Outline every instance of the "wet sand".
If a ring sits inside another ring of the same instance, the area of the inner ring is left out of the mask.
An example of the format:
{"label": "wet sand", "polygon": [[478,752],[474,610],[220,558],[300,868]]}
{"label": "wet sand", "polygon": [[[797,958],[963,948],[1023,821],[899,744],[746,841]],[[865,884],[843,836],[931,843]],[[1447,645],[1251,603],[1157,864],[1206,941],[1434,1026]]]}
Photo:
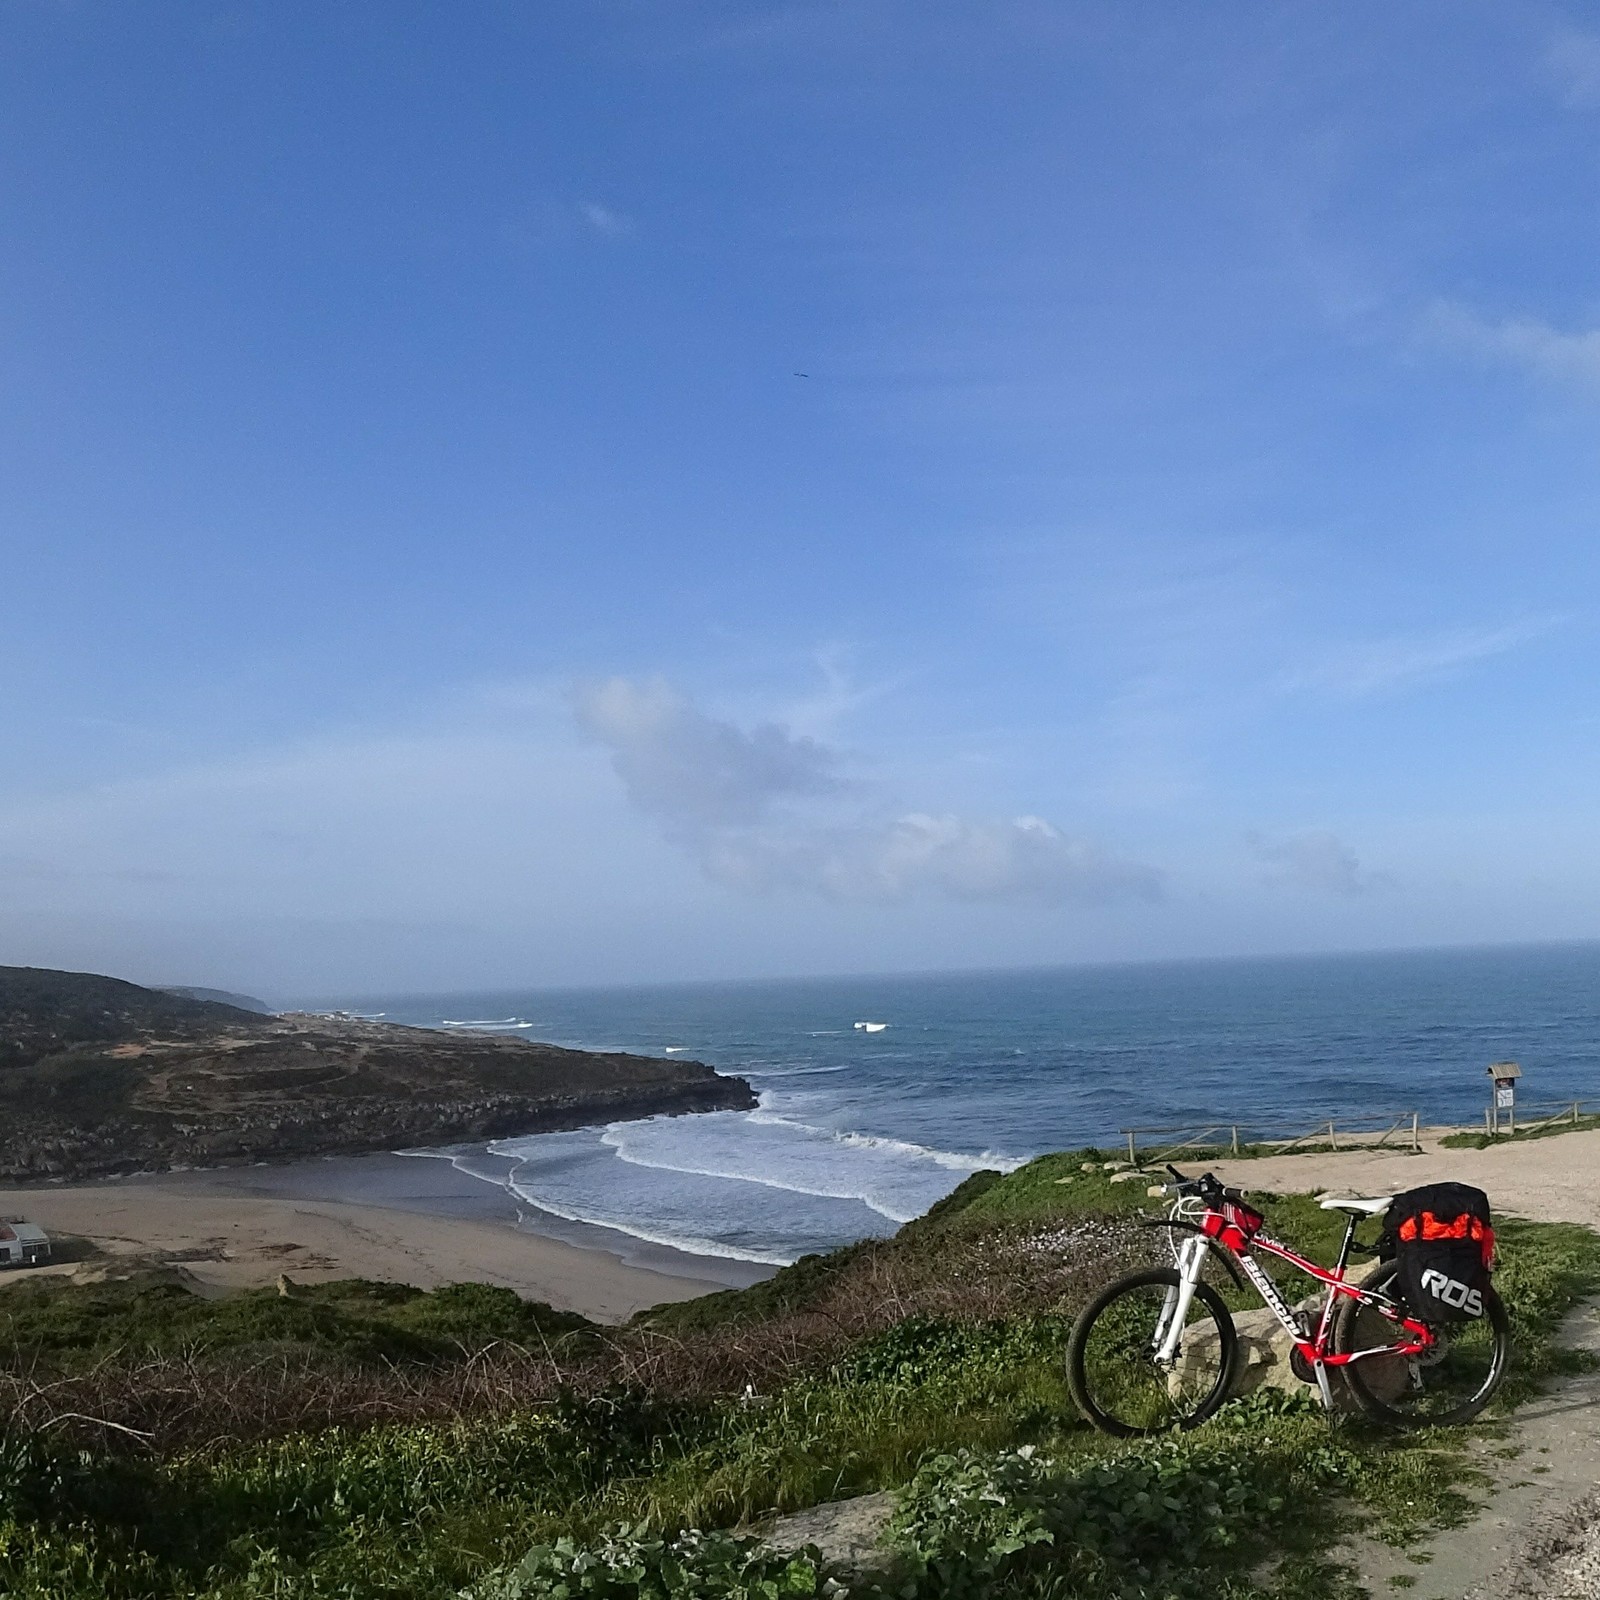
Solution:
{"label": "wet sand", "polygon": [[[354,1276],[428,1287],[461,1281],[493,1283],[601,1321],[620,1322],[643,1307],[757,1281],[771,1269],[691,1255],[530,1211],[497,1186],[460,1174],[444,1160],[379,1155],[290,1164],[144,1176],[96,1183],[0,1190],[0,1215],[26,1216],[54,1234],[84,1237],[110,1256],[180,1263],[203,1292],[271,1285],[281,1273],[306,1284]],[[0,1273],[0,1284],[27,1280],[33,1272]],[[73,1266],[45,1270],[71,1274]]]}

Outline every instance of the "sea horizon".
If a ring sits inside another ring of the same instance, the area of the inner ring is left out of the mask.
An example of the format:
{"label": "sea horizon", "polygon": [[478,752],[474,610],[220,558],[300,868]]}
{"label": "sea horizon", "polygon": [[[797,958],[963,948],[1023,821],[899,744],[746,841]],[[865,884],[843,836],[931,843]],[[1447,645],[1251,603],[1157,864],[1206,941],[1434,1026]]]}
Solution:
{"label": "sea horizon", "polygon": [[1008,1170],[1050,1149],[1120,1145],[1122,1128],[1236,1120],[1244,1129],[1331,1116],[1418,1114],[1424,1122],[1469,1122],[1482,1114],[1490,1060],[1520,1059],[1525,1102],[1584,1097],[1600,1082],[1600,942],[1186,960],[986,971],[330,997],[323,1003],[424,1027],[483,1030],[594,1051],[619,1050],[701,1061],[749,1080],[760,1098],[756,1110],[622,1121],[571,1131],[427,1149],[460,1172],[572,1226],[605,1228],[650,1246],[766,1266],[897,1229],[981,1168]]}

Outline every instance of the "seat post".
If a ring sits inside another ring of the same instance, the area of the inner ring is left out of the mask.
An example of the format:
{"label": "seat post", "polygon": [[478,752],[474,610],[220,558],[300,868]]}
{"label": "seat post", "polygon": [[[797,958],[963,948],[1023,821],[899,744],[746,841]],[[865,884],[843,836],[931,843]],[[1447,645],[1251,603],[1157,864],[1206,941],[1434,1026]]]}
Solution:
{"label": "seat post", "polygon": [[1335,1270],[1338,1277],[1344,1278],[1358,1221],[1356,1213],[1347,1211],[1347,1223]]}

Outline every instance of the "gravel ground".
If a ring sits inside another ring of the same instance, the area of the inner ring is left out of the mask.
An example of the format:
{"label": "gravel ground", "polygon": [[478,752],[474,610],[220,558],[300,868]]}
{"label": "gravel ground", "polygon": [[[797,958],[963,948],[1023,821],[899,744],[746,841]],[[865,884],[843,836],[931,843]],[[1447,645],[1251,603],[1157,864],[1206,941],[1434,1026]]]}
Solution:
{"label": "gravel ground", "polygon": [[[1529,1537],[1516,1571],[1507,1574],[1499,1593],[1506,1600],[1593,1600],[1600,1595],[1600,1493],[1588,1495]],[[1477,1594],[1489,1600],[1490,1590],[1479,1590]]]}
{"label": "gravel ground", "polygon": [[[1404,1593],[1417,1600],[1600,1600],[1600,1372],[1599,1368],[1564,1379],[1513,1413],[1502,1437],[1479,1439],[1470,1448],[1489,1481],[1480,1492],[1480,1513],[1463,1527],[1441,1531],[1400,1549],[1357,1538],[1347,1552],[1371,1596]],[[1576,1307],[1563,1328],[1563,1343],[1600,1354],[1600,1307]]]}

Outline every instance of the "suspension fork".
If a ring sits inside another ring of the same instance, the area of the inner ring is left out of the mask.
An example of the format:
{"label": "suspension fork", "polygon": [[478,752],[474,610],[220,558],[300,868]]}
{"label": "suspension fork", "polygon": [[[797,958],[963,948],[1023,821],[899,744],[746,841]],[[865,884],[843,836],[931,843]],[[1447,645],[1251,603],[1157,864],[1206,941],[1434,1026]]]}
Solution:
{"label": "suspension fork", "polygon": [[1169,1365],[1176,1360],[1196,1286],[1202,1273],[1208,1246],[1207,1237],[1198,1234],[1184,1240],[1178,1251],[1179,1284],[1169,1286],[1153,1342],[1156,1358],[1162,1365]]}

